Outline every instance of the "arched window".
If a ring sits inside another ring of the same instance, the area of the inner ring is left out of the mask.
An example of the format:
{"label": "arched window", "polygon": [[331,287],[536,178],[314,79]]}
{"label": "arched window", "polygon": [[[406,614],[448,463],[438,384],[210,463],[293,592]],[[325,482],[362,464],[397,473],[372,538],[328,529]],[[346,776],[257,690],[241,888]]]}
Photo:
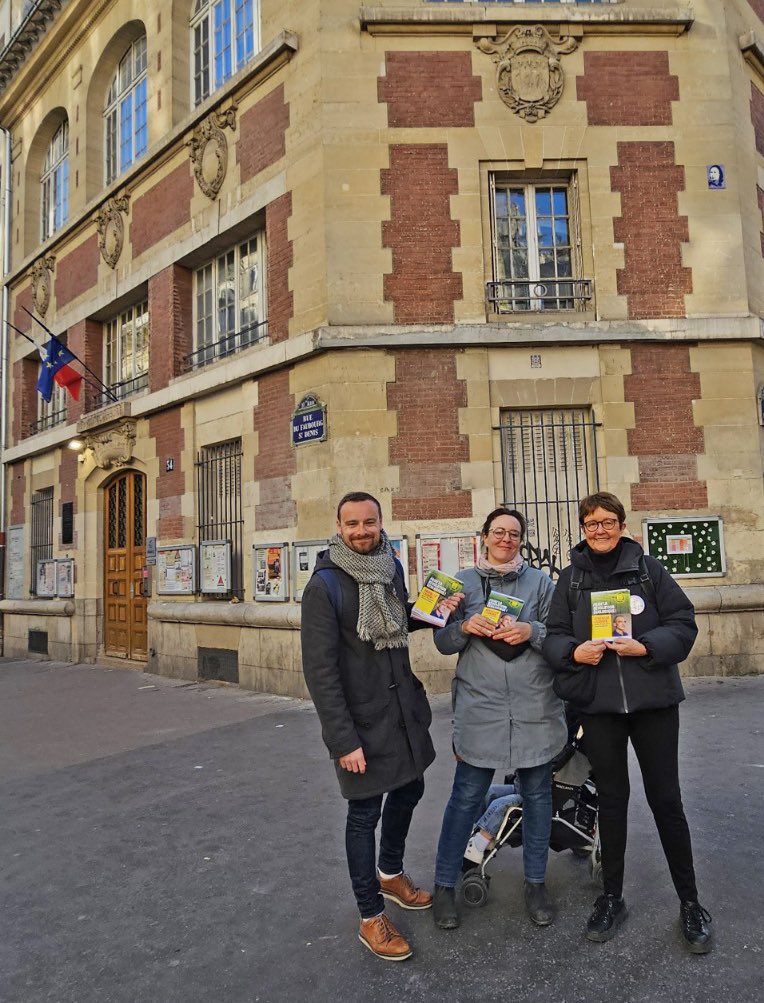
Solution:
{"label": "arched window", "polygon": [[147,48],[146,37],[142,36],[132,44],[121,60],[109,87],[104,111],[105,127],[105,162],[106,184],[110,183],[145,153],[148,145],[147,110]]}
{"label": "arched window", "polygon": [[41,240],[45,240],[62,226],[68,220],[68,121],[65,120],[58,128],[48,147],[40,176],[41,186]]}
{"label": "arched window", "polygon": [[259,47],[259,0],[195,0],[191,23],[193,59],[193,103],[198,105],[250,60]]}

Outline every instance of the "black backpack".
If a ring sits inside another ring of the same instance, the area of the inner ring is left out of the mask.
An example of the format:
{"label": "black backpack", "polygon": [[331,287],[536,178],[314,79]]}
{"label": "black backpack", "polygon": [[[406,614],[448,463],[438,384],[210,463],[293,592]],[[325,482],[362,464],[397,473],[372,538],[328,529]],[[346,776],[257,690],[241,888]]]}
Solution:
{"label": "black backpack", "polygon": [[[577,609],[585,573],[582,569],[574,567],[568,589],[568,605],[572,615]],[[657,606],[657,598],[655,586],[647,566],[644,555],[640,555],[639,562],[640,583],[646,595],[650,598],[653,604]]]}

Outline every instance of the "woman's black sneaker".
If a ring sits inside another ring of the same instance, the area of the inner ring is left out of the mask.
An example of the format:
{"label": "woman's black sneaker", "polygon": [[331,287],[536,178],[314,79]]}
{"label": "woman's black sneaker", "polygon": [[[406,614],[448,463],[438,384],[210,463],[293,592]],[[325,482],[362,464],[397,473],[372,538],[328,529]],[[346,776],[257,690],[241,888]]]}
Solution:
{"label": "woman's black sneaker", "polygon": [[711,952],[713,945],[713,932],[711,915],[696,901],[683,901],[680,907],[680,918],[683,936],[690,952],[701,954]]}
{"label": "woman's black sneaker", "polygon": [[610,940],[615,934],[619,925],[625,920],[628,915],[625,900],[621,897],[610,894],[603,894],[596,900],[594,909],[587,923],[586,936],[588,940],[596,942],[604,942]]}

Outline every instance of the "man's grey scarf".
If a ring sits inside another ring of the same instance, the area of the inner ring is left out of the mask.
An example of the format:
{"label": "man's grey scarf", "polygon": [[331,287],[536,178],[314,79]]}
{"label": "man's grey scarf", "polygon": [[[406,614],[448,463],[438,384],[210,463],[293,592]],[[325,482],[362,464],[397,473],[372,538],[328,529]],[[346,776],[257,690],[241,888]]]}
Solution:
{"label": "man's grey scarf", "polygon": [[379,546],[369,554],[357,553],[347,546],[338,534],[329,541],[329,556],[332,562],[357,582],[359,593],[359,615],[357,625],[358,636],[361,640],[373,642],[375,650],[405,647],[407,643],[408,623],[407,611],[394,589],[393,582],[396,571],[395,556],[386,534],[382,529]]}

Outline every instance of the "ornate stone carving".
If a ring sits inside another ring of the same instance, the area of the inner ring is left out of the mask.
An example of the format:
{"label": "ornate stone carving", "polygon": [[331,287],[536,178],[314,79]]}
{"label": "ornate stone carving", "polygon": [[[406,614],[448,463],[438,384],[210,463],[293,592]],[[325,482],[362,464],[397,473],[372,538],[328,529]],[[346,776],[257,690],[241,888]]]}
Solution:
{"label": "ornate stone carving", "polygon": [[86,435],[84,440],[86,449],[92,450],[95,463],[100,468],[107,469],[112,467],[119,468],[127,465],[131,462],[136,438],[136,422],[132,420],[122,421],[119,425],[99,433]]}
{"label": "ornate stone carving", "polygon": [[502,100],[514,112],[530,123],[544,117],[556,105],[562,93],[564,85],[564,75],[558,56],[572,52],[577,48],[578,40],[572,37],[562,37],[556,42],[542,25],[520,25],[511,30],[502,38],[494,41],[482,37],[476,44],[481,51],[492,56],[497,65],[497,86]]}
{"label": "ornate stone carving", "polygon": [[114,269],[121,255],[124,244],[124,224],[122,215],[127,213],[129,205],[129,194],[108,199],[97,215],[96,219],[99,247],[103,259],[110,268]]}
{"label": "ornate stone carving", "polygon": [[32,267],[32,287],[34,307],[40,315],[44,317],[50,304],[51,287],[52,281],[51,276],[55,263],[55,256],[49,255],[38,260]]}
{"label": "ornate stone carving", "polygon": [[191,139],[187,143],[197,182],[202,192],[210,199],[215,199],[220,191],[227,172],[228,162],[228,144],[223,130],[226,128],[235,129],[237,107],[234,105],[223,111],[214,112],[200,123],[195,129]]}

